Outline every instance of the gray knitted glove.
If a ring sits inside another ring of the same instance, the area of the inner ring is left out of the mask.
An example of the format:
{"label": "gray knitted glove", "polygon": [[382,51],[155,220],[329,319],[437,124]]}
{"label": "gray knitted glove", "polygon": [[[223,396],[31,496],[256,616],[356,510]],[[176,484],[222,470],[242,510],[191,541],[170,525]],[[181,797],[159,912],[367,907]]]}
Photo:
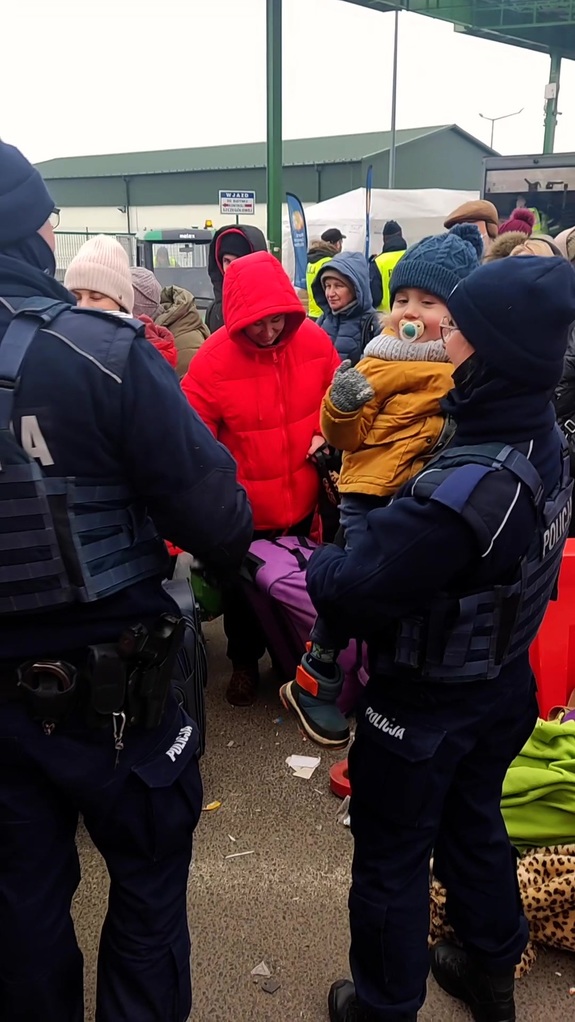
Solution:
{"label": "gray knitted glove", "polygon": [[334,375],[330,393],[331,402],[339,411],[348,412],[356,411],[375,396],[375,392],[370,384],[358,369],[352,368],[351,360],[344,360]]}

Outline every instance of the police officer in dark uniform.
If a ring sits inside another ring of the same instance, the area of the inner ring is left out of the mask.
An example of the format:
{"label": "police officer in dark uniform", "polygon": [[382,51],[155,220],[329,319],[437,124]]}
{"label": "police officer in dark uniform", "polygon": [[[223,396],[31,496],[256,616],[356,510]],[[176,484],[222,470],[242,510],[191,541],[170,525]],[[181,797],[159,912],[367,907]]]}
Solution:
{"label": "police officer in dark uniform", "polygon": [[15,148],[0,142],[0,1016],[3,1022],[80,1022],[83,1018],[83,965],[69,910],[80,877],[75,837],[79,813],[106,862],[111,881],[108,911],[99,948],[97,1022],[185,1022],[191,1007],[186,891],[194,828],[201,810],[202,792],[197,760],[198,736],[195,724],[177,704],[170,689],[171,670],[182,632],[178,609],[162,588],[167,559],[163,537],[192,552],[217,571],[234,570],[241,563],[252,534],[251,512],[230,456],[202,424],[181,393],[175,374],[145,337],[141,323],[109,314],[72,308],[73,299],[55,279],[53,203],[39,174]]}
{"label": "police officer in dark uniform", "polygon": [[371,671],[350,756],[351,826],[355,841],[350,901],[352,983],[343,979],[332,986],[328,1000],[331,1022],[413,1022],[424,1001],[428,969],[429,869],[433,853],[435,874],[447,888],[447,914],[462,946],[442,943],[432,952],[432,970],[441,987],[470,1006],[475,1022],[515,1022],[514,971],[529,938],[516,879],[516,859],[499,812],[502,783],[509,765],[532,732],[538,713],[528,651],[555,585],[572,509],[568,466],[550,400],[561,373],[568,328],[575,318],[575,276],[567,261],[526,257],[484,265],[459,284],[447,302],[451,318],[443,327],[444,341],[454,367],[454,385],[445,406],[457,425],[453,446],[405,486],[389,506],[370,512],[364,539],[348,553],[332,545],[315,553],[308,570],[308,587],[316,608],[335,629],[367,638]]}

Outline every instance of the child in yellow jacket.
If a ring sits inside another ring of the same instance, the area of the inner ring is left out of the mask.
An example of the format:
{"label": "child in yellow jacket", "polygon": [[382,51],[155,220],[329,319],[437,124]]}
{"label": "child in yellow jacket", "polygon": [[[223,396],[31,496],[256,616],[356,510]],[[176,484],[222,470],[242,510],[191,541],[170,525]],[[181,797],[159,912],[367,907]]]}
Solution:
{"label": "child in yellow jacket", "polygon": [[323,401],[321,415],[322,431],[329,443],[344,453],[339,485],[342,500],[343,524],[345,529],[346,510],[352,503],[344,495],[389,497],[422,468],[425,461],[437,446],[446,424],[439,402],[452,387],[452,369],[441,336],[441,324],[448,319],[446,299],[458,282],[479,265],[479,232],[475,225],[457,225],[449,233],[425,239],[408,251],[398,265],[391,279],[392,310],[381,335],[369,343],[354,372],[345,363],[337,370],[331,387]]}
{"label": "child in yellow jacket", "polygon": [[[321,409],[321,431],[331,445],[344,452],[339,484],[341,496],[340,517],[348,550],[367,525],[367,513],[383,504],[424,465],[429,456],[439,449],[446,432],[446,421],[440,403],[452,386],[452,369],[442,339],[442,325],[450,320],[445,300],[461,280],[478,267],[484,250],[480,233],[474,224],[461,224],[445,234],[427,238],[410,248],[396,266],[389,284],[392,306],[381,335],[371,340],[355,368],[345,361],[337,370]],[[284,703],[297,714],[306,732],[321,745],[343,745],[349,736],[348,725],[335,704],[343,679],[337,663],[338,650],[348,641],[338,643],[319,619],[313,630],[311,650],[304,655],[295,680],[282,687],[281,694]]]}

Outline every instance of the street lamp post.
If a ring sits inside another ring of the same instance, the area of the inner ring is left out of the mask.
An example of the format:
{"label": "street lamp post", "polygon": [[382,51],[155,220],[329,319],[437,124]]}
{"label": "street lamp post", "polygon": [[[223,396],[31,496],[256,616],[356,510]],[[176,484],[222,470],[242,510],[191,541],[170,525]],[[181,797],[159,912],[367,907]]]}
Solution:
{"label": "street lamp post", "polygon": [[493,149],[495,125],[498,121],[516,116],[517,116],[523,112],[524,108],[521,108],[520,110],[496,117],[492,118],[480,113],[479,114],[480,117],[490,122],[491,122],[491,132],[490,145],[491,149]]}
{"label": "street lamp post", "polygon": [[393,59],[392,82],[391,119],[391,125],[389,159],[388,189],[395,189],[396,163],[396,132],[397,98],[398,60],[399,28],[399,10],[396,10],[394,14],[395,21],[394,28],[394,36]]}
{"label": "street lamp post", "polygon": [[553,153],[554,149],[555,129],[556,129],[558,114],[558,100],[560,80],[561,62],[562,59],[560,54],[553,52],[551,55],[551,66],[549,82],[545,92],[545,128],[543,153]]}

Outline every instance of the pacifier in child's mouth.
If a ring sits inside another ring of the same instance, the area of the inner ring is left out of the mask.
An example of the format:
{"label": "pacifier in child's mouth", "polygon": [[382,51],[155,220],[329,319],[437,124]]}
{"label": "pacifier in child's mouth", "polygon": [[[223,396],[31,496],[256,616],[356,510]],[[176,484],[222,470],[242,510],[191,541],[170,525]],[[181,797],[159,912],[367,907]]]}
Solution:
{"label": "pacifier in child's mouth", "polygon": [[421,320],[410,320],[402,319],[399,324],[399,332],[400,338],[404,341],[417,341],[424,334],[425,326]]}

